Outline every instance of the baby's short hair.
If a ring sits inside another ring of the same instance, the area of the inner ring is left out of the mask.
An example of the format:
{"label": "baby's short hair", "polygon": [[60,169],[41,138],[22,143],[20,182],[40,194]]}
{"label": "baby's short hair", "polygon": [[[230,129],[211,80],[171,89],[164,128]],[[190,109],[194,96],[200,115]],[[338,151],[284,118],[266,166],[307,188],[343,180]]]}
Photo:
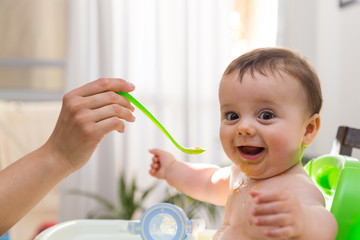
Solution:
{"label": "baby's short hair", "polygon": [[228,75],[236,71],[238,71],[240,81],[241,81],[245,73],[249,72],[254,76],[255,71],[266,76],[268,72],[274,75],[277,73],[281,75],[281,71],[297,79],[303,87],[308,98],[308,104],[311,114],[319,113],[322,105],[322,96],[320,82],[318,77],[314,69],[308,61],[308,60],[301,56],[297,53],[289,49],[283,48],[261,48],[253,50],[242,55],[231,62],[224,72],[224,76]]}

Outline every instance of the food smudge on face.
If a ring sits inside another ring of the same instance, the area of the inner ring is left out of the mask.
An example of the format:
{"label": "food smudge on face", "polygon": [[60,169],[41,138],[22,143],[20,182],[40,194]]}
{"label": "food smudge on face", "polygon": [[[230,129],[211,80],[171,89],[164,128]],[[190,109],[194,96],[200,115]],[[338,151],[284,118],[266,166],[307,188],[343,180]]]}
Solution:
{"label": "food smudge on face", "polygon": [[250,175],[252,174],[252,170],[254,166],[249,166],[249,163],[247,162],[244,163],[241,159],[241,157],[240,153],[237,153],[237,157],[239,160],[238,162],[234,162],[239,169],[246,175]]}

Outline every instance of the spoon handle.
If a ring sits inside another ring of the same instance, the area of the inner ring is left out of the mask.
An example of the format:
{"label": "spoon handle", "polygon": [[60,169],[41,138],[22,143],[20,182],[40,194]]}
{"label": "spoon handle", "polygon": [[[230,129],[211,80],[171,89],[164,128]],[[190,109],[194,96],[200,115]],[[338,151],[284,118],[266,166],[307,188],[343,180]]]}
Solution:
{"label": "spoon handle", "polygon": [[190,154],[199,154],[205,151],[206,150],[198,147],[194,148],[196,149],[186,148],[182,147],[181,145],[177,143],[164,127],[162,125],[146,108],[137,100],[130,94],[126,92],[120,92],[116,92],[126,98],[133,104],[138,108],[148,117],[156,124],[159,128],[171,141],[177,148],[183,152]]}
{"label": "spoon handle", "polygon": [[126,92],[116,92],[119,94],[125,97],[139,109],[156,124],[160,129],[172,142],[177,148],[182,149],[182,146],[179,145],[168,132],[163,126],[148,110],[136,99],[130,94]]}

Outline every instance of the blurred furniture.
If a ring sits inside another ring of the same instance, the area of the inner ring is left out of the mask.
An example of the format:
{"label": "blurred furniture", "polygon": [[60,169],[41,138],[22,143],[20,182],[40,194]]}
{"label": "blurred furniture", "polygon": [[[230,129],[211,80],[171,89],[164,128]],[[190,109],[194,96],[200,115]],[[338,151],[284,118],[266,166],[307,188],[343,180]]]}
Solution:
{"label": "blurred furniture", "polygon": [[83,219],[81,220],[75,220],[63,222],[56,225],[44,231],[40,234],[36,236],[34,240],[61,240],[70,239],[75,240],[96,239],[117,240],[115,239],[132,240],[141,240],[141,236],[132,234],[127,231],[128,223],[132,221],[122,220],[109,220]]}
{"label": "blurred furniture", "polygon": [[65,239],[80,240],[101,239],[114,240],[118,239],[127,240],[149,240],[170,239],[183,240],[187,239],[200,240],[211,240],[216,230],[206,230],[205,221],[202,219],[189,219],[183,210],[179,207],[175,205],[167,203],[158,203],[147,209],[143,214],[140,220],[121,220],[117,219],[107,220],[86,219],[80,220],[74,220],[61,223],[49,228],[38,235],[34,240],[61,240]]}
{"label": "blurred furniture", "polygon": [[333,152],[335,152],[341,155],[344,155],[351,156],[353,148],[357,148],[360,149],[360,129],[353,128],[346,126],[339,126],[338,129],[333,149]]}
{"label": "blurred furniture", "polygon": [[[42,145],[49,137],[56,123],[61,107],[61,102],[32,102],[0,101],[0,171],[24,155],[34,150]],[[57,220],[60,196],[59,189],[55,188],[34,208],[10,230],[10,240],[24,240],[31,239],[45,221],[50,221]]]}

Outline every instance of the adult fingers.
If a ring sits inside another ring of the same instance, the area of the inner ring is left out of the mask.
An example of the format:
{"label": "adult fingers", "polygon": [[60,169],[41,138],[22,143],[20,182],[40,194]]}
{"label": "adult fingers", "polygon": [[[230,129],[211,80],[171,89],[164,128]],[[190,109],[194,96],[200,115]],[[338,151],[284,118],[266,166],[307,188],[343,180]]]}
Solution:
{"label": "adult fingers", "polygon": [[[129,100],[124,97],[119,95],[113,90],[102,91],[104,88],[96,87],[97,86],[102,85],[98,83],[96,84],[97,81],[90,83],[72,91],[64,95],[63,100],[63,107],[72,113],[76,113],[85,109],[94,109],[102,107],[107,105],[114,104],[118,104],[122,106],[126,107],[133,111],[134,107],[130,104]],[[91,91],[92,95],[88,95]],[[108,82],[115,82],[113,81],[105,81]],[[94,91],[91,90],[93,87]],[[104,89],[109,89],[107,87]]]}
{"label": "adult fingers", "polygon": [[86,97],[82,97],[80,101],[82,101],[84,105],[91,109],[95,109],[108,105],[113,104],[117,104],[125,107],[131,109],[129,110],[134,111],[135,109],[131,104],[129,100],[123,96],[116,93],[116,92],[112,91],[108,91],[106,92],[105,92]]}
{"label": "adult fingers", "polygon": [[96,80],[76,89],[70,92],[73,94],[76,94],[84,97],[89,96],[103,92],[110,91],[116,91],[129,92],[134,90],[135,86],[132,84],[122,79],[116,78],[101,78],[97,80]]}
{"label": "adult fingers", "polygon": [[120,118],[116,117],[112,117],[103,120],[96,123],[96,128],[99,133],[101,133],[101,137],[114,130],[116,130],[121,133],[123,133],[125,130],[125,125],[123,121]]}
{"label": "adult fingers", "polygon": [[105,120],[109,118],[116,117],[123,119],[129,122],[134,122],[135,118],[130,109],[127,108],[117,104],[112,104],[100,108],[95,110],[89,110],[88,113],[88,117],[94,121],[95,122],[99,122]]}

